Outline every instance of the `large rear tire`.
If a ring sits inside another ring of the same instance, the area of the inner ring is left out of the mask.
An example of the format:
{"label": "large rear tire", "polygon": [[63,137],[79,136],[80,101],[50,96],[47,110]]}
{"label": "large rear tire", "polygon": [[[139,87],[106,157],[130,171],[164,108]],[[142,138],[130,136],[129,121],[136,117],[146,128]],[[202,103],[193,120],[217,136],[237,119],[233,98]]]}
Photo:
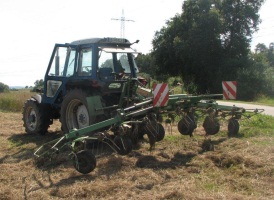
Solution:
{"label": "large rear tire", "polygon": [[47,131],[49,127],[49,126],[52,122],[49,116],[50,111],[47,107],[46,105],[40,104],[35,100],[34,99],[30,99],[26,101],[24,106],[23,109],[23,126],[25,127],[25,131],[30,134],[35,134],[40,133],[38,134],[44,135]]}
{"label": "large rear tire", "polygon": [[93,117],[91,117],[89,112],[88,110],[87,99],[86,101],[87,94],[83,91],[78,89],[74,89],[69,92],[66,96],[61,106],[61,116],[60,120],[62,124],[62,130],[66,133],[67,133],[74,128],[79,129],[86,127],[90,125],[95,121]]}

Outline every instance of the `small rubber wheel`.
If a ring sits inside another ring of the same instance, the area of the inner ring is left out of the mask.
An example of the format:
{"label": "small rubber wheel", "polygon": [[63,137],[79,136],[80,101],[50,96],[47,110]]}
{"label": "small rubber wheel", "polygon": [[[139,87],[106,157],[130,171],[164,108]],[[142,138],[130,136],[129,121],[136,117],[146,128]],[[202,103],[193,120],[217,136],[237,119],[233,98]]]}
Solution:
{"label": "small rubber wheel", "polygon": [[114,147],[117,153],[121,155],[126,155],[131,152],[133,147],[131,139],[130,139],[126,137],[116,136],[114,139],[115,146]]}
{"label": "small rubber wheel", "polygon": [[192,119],[192,117],[188,115],[186,116],[179,121],[177,127],[179,132],[183,135],[188,135],[192,136],[192,134],[195,128],[197,127],[195,121],[193,117]]}
{"label": "small rubber wheel", "polygon": [[218,133],[220,129],[220,125],[218,120],[217,118],[213,118],[209,116],[206,116],[205,121],[204,119],[203,126],[205,131],[207,135],[214,135]]}
{"label": "small rubber wheel", "polygon": [[163,126],[161,125],[163,124],[158,123],[155,121],[151,121],[145,126],[144,130],[146,134],[147,132],[148,137],[150,138],[154,138],[155,142],[159,142],[159,141],[163,140],[163,139],[165,136],[165,131]]}
{"label": "small rubber wheel", "polygon": [[94,170],[96,166],[96,159],[94,155],[92,152],[84,150],[77,152],[74,157],[73,163],[76,170],[81,173],[83,174],[87,174]]}
{"label": "small rubber wheel", "polygon": [[229,119],[228,126],[228,137],[233,137],[237,136],[237,135],[239,131],[239,125],[240,127],[238,120],[236,118],[232,117],[233,118]]}
{"label": "small rubber wheel", "polygon": [[158,142],[164,139],[165,135],[165,130],[163,126],[161,125],[163,124],[157,123],[156,128],[157,133],[156,140]]}

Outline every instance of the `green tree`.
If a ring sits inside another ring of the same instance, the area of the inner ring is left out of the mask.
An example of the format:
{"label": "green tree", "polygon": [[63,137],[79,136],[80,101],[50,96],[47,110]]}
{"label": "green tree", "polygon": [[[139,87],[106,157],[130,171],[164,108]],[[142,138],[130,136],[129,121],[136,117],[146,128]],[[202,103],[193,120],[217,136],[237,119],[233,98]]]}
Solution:
{"label": "green tree", "polygon": [[273,67],[274,69],[274,50],[273,52],[274,48],[274,42],[273,42],[269,44],[269,47],[267,53],[267,58],[272,68]]}
{"label": "green tree", "polygon": [[271,67],[269,62],[265,54],[263,53],[253,53],[251,54],[250,55],[251,59],[249,59],[248,64],[249,67],[240,69],[238,73],[238,89],[237,93],[239,94],[238,98],[245,100],[251,100],[255,99],[258,95],[259,94],[263,94],[267,96],[274,96],[274,68]]}
{"label": "green tree", "polygon": [[264,56],[267,60],[269,62],[270,66],[274,68],[274,54],[273,50],[274,46],[274,43],[273,42],[269,44],[269,47],[268,47],[264,44],[260,43],[256,45],[255,52],[256,54],[260,54]]}
{"label": "green tree", "polygon": [[235,80],[239,69],[247,68],[246,64],[248,60],[249,44],[252,33],[257,30],[259,19],[258,11],[264,0],[186,0],[183,4],[182,9],[183,11],[181,15],[177,15],[168,21],[164,27],[156,33],[152,42],[153,46],[152,56],[155,60],[156,72],[168,74],[172,76],[181,75],[185,85],[196,85],[198,93],[215,92],[221,92],[221,80]]}
{"label": "green tree", "polygon": [[34,83],[34,86],[32,90],[32,91],[36,92],[38,90],[42,90],[44,86],[44,80],[42,79],[38,80],[37,79]]}
{"label": "green tree", "polygon": [[9,86],[1,82],[0,83],[0,93],[7,92],[9,91]]}
{"label": "green tree", "polygon": [[274,57],[272,47],[272,43],[270,43],[269,48],[264,44],[260,43],[256,45],[255,52],[250,54],[250,58],[248,62],[248,68],[244,68],[238,71],[238,85],[239,97],[242,99],[246,99],[250,100],[256,98],[257,94],[261,94],[272,97],[274,96],[274,68],[273,63]]}
{"label": "green tree", "polygon": [[252,35],[258,28],[260,22],[258,13],[261,6],[264,0],[224,0],[220,5],[220,11],[222,16],[223,24],[223,36],[222,34],[224,44],[225,54],[228,58],[229,57],[235,58],[233,57],[247,56],[249,52],[249,45],[252,39]]}
{"label": "green tree", "polygon": [[138,67],[140,71],[140,72],[148,74],[153,77],[156,75],[155,72],[156,70],[153,58],[150,53],[146,54],[139,54],[136,58],[135,60]]}
{"label": "green tree", "polygon": [[268,51],[268,50],[265,44],[261,43],[260,43],[256,45],[255,52],[256,54],[260,53],[264,53]]}

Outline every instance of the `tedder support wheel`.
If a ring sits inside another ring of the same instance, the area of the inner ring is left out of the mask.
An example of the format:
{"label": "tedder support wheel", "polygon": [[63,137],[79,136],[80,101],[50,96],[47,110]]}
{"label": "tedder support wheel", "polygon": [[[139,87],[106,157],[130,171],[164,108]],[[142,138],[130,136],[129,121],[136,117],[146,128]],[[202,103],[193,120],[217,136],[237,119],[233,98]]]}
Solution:
{"label": "tedder support wheel", "polygon": [[165,135],[165,131],[163,125],[155,121],[150,121],[145,127],[143,131],[148,134],[150,134],[147,136],[154,137],[156,142],[158,142],[164,139]]}
{"label": "tedder support wheel", "polygon": [[69,91],[64,100],[61,106],[61,116],[60,120],[62,124],[62,130],[66,133],[75,128],[78,129],[86,127],[90,125],[94,122],[94,118],[90,116],[90,114],[88,110],[88,107],[86,98],[87,96],[85,92],[81,90],[77,89],[72,89],[74,90]]}
{"label": "tedder support wheel", "polygon": [[96,166],[96,159],[93,153],[89,151],[83,150],[78,152],[74,155],[73,162],[73,164],[76,170],[81,173],[83,174],[87,174],[94,170]]}
{"label": "tedder support wheel", "polygon": [[220,124],[217,118],[208,116],[206,116],[204,121],[203,124],[204,129],[206,133],[206,135],[214,135],[218,133],[220,129]]}
{"label": "tedder support wheel", "polygon": [[239,124],[238,120],[234,117],[233,117],[229,119],[228,126],[228,137],[233,137],[237,136],[237,135],[239,131]]}
{"label": "tedder support wheel", "polygon": [[133,147],[131,139],[130,139],[126,137],[116,136],[114,139],[115,146],[114,147],[117,153],[121,155],[126,155],[131,152]]}
{"label": "tedder support wheel", "polygon": [[195,128],[197,128],[197,126],[193,115],[189,114],[185,116],[178,122],[177,128],[178,126],[178,131],[183,135],[188,135],[192,136],[192,134]]}
{"label": "tedder support wheel", "polygon": [[50,124],[51,124],[51,120],[49,116],[50,110],[45,107],[47,106],[38,103],[37,101],[33,99],[30,99],[25,102],[23,110],[23,125],[25,128],[26,132],[30,134],[34,134],[38,133],[42,135],[44,135],[47,131]]}
{"label": "tedder support wheel", "polygon": [[157,123],[156,128],[157,134],[156,141],[158,142],[164,139],[165,135],[165,130],[163,126],[161,125],[163,124]]}

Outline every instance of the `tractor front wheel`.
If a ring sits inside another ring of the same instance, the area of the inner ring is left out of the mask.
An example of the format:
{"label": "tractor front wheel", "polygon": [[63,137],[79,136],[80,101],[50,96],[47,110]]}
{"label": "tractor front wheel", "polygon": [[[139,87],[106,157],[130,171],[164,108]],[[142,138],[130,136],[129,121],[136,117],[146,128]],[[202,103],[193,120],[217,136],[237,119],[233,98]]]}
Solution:
{"label": "tractor front wheel", "polygon": [[45,107],[47,106],[38,103],[37,101],[33,99],[30,99],[26,101],[23,109],[23,125],[25,128],[26,132],[30,134],[34,134],[38,133],[42,135],[44,135],[47,131],[49,126],[52,122],[49,116],[50,111]]}

